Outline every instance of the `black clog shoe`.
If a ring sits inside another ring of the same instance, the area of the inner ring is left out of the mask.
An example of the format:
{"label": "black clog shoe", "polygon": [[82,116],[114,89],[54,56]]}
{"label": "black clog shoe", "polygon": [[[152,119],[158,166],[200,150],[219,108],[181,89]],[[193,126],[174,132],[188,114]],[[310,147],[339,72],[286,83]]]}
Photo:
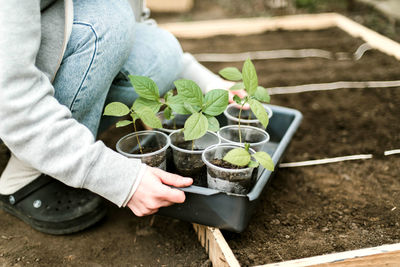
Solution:
{"label": "black clog shoe", "polygon": [[104,217],[106,213],[106,209],[102,198],[95,194],[85,189],[78,189],[70,187],[49,176],[42,174],[42,175],[24,187],[13,194],[7,195],[0,195],[0,208],[22,220],[38,231],[56,235],[68,234],[80,231],[94,224]]}

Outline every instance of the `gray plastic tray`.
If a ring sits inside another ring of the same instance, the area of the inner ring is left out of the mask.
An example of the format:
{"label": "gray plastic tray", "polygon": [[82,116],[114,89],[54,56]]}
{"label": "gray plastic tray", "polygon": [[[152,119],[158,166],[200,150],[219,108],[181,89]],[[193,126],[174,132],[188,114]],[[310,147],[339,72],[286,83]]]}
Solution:
{"label": "gray plastic tray", "polygon": [[[278,169],[277,167],[274,173],[264,170],[258,177],[255,184],[251,190],[247,195],[240,195],[221,192],[213,189],[196,186],[192,186],[182,189],[186,195],[186,199],[184,203],[180,204],[175,204],[169,207],[161,208],[157,214],[176,218],[182,220],[215,227],[235,232],[242,232],[247,226],[263,191],[266,187],[272,176]],[[269,105],[273,111],[273,116],[270,120],[267,131],[270,135],[270,141],[264,146],[264,150],[270,154],[276,166],[280,161],[295,132],[299,126],[302,119],[302,114],[296,110],[279,106]],[[221,126],[226,125],[227,122],[225,116],[220,116],[219,119]]]}

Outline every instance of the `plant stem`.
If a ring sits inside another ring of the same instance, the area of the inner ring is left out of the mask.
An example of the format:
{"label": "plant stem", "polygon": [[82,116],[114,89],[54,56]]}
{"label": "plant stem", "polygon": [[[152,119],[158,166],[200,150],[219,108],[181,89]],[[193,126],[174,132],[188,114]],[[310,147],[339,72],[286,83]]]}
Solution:
{"label": "plant stem", "polygon": [[250,120],[251,118],[251,113],[250,111],[247,119]]}
{"label": "plant stem", "polygon": [[194,149],[194,140],[192,140],[192,152]]}
{"label": "plant stem", "polygon": [[176,121],[174,117],[173,122],[173,129],[176,130]]}
{"label": "plant stem", "polygon": [[139,148],[141,154],[143,154],[143,151],[140,143],[139,138],[137,134],[137,131],[135,122],[134,120],[133,124],[136,137]]}
{"label": "plant stem", "polygon": [[239,113],[238,120],[239,136],[239,142],[242,143],[242,138],[241,134],[240,123],[241,115],[244,104],[242,105],[241,106]]}

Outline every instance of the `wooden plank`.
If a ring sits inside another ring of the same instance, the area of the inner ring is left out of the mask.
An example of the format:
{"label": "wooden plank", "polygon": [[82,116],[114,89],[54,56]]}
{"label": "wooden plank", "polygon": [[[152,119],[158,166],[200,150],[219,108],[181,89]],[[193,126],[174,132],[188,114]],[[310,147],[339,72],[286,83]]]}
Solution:
{"label": "wooden plank", "polygon": [[205,21],[183,22],[159,24],[159,26],[173,33],[176,37],[185,38],[205,38],[220,35],[245,35],[262,33],[268,30],[273,31],[282,29],[285,30],[314,30],[323,29],[336,26],[337,14],[335,13],[324,13],[322,14],[316,14],[296,15],[277,17],[260,17],[252,18],[228,19]]}
{"label": "wooden plank", "polygon": [[393,252],[382,253],[375,255],[369,256],[347,260],[346,260],[342,262],[338,262],[327,265],[328,264],[317,265],[321,267],[323,266],[342,267],[378,267],[382,266],[389,267],[398,267],[400,264],[400,251],[395,251]]}
{"label": "wooden plank", "polygon": [[190,10],[193,6],[193,0],[147,0],[146,3],[147,7],[150,8],[151,11],[156,12],[186,12]]}
{"label": "wooden plank", "polygon": [[201,244],[206,250],[213,265],[213,266],[224,267],[241,267],[219,229],[202,225],[196,224],[192,224],[198,236],[198,238]]}
{"label": "wooden plank", "polygon": [[393,56],[400,61],[400,44],[372,30],[340,14],[336,14],[335,17],[336,22],[336,26],[354,37],[363,39],[365,41],[372,47],[382,52]]}
{"label": "wooden plank", "polygon": [[399,266],[400,262],[400,243],[396,244],[386,245],[375,247],[343,252],[324,255],[282,262],[263,265],[257,267],[293,267],[316,266],[329,266],[336,267],[341,266],[345,267],[366,266]]}

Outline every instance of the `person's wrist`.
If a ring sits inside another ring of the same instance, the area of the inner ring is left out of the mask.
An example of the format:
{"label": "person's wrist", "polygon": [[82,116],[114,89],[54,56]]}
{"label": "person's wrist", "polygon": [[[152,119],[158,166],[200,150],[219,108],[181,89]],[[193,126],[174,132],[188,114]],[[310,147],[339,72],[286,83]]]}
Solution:
{"label": "person's wrist", "polygon": [[129,202],[138,188],[138,187],[142,180],[148,167],[147,165],[142,163],[141,166],[140,170],[132,187],[128,196],[124,202],[122,206],[125,207],[126,207]]}

